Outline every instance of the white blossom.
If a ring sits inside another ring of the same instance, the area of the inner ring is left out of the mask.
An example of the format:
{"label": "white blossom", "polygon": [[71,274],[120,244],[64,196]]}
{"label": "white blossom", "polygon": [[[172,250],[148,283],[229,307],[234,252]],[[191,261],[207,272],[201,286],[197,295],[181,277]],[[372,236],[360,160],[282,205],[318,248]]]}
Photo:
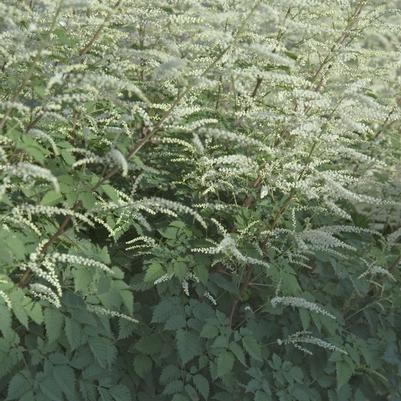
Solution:
{"label": "white blossom", "polygon": [[304,308],[308,310],[331,318],[332,319],[336,319],[336,317],[317,304],[298,297],[283,297],[277,296],[273,298],[270,301],[273,307],[275,307],[280,304],[287,306],[291,306],[300,308]]}

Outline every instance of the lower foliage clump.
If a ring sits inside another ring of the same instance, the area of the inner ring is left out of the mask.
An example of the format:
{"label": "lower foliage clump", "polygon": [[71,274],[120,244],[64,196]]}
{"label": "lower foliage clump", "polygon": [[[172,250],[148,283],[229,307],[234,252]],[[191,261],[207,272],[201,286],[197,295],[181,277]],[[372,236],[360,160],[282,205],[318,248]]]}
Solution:
{"label": "lower foliage clump", "polygon": [[401,400],[401,297],[399,287],[401,260],[401,167],[399,70],[400,6],[397,0],[305,0],[175,1],[139,0],[103,1],[3,0],[0,7],[0,399],[11,401],[327,401],[392,401]]}

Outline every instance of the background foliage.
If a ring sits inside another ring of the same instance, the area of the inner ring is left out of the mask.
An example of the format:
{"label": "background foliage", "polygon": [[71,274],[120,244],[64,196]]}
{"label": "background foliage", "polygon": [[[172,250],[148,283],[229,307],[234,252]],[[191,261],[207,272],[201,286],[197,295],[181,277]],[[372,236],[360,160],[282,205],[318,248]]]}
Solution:
{"label": "background foliage", "polygon": [[25,401],[235,400],[329,401],[401,400],[400,195],[400,3],[396,0],[220,0],[22,1],[3,0],[0,4],[0,196],[0,391],[2,399]]}

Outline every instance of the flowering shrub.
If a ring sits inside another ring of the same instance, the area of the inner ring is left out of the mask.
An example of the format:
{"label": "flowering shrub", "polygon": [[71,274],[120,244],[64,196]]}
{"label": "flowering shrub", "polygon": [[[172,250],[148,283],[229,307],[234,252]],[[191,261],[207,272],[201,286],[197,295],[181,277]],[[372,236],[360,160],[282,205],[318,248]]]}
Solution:
{"label": "flowering shrub", "polygon": [[0,264],[0,393],[6,401],[187,401],[210,400],[334,401],[399,400],[401,396],[401,298],[399,288],[401,258],[400,32],[399,0],[247,0],[231,1],[87,0],[3,0],[0,4]]}

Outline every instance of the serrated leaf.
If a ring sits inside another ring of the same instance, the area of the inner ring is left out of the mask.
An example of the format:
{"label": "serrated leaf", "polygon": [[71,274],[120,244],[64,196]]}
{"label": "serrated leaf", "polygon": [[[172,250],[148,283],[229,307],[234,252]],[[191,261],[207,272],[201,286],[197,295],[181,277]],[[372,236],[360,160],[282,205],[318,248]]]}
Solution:
{"label": "serrated leaf", "polygon": [[105,184],[100,187],[104,192],[105,194],[109,196],[109,197],[112,201],[117,202],[119,201],[119,197],[118,193],[111,185]]}
{"label": "serrated leaf", "polygon": [[198,374],[193,377],[193,381],[197,391],[200,393],[205,400],[208,400],[209,394],[209,383],[207,379],[203,376],[199,374]]}
{"label": "serrated leaf", "polygon": [[242,365],[247,366],[246,364],[245,355],[243,351],[243,350],[238,343],[232,342],[231,343],[229,347],[229,348],[233,353],[238,360],[239,360]]}
{"label": "serrated leaf", "polygon": [[54,190],[51,190],[44,195],[40,203],[41,205],[50,206],[48,205],[53,205],[57,203],[62,199],[62,195]]}
{"label": "serrated leaf", "polygon": [[33,390],[31,390],[24,394],[18,401],[37,401],[36,398],[35,394],[34,394]]}
{"label": "serrated leaf", "polygon": [[153,282],[165,274],[165,272],[162,266],[158,263],[152,263],[146,270],[144,280],[144,282]]}
{"label": "serrated leaf", "polygon": [[125,319],[119,319],[118,322],[119,330],[118,334],[118,338],[119,340],[128,338],[132,333],[135,327],[135,324],[132,322]]}
{"label": "serrated leaf", "polygon": [[93,282],[93,274],[90,270],[89,268],[81,267],[80,268],[76,268],[72,270],[72,274],[74,279],[74,288],[76,292],[82,291],[80,292],[84,293],[87,293],[90,286]]}
{"label": "serrated leaf", "polygon": [[75,386],[75,375],[73,370],[70,366],[64,365],[57,365],[59,366],[54,366],[53,370],[53,374],[55,381],[64,394],[69,398],[74,397],[75,391],[74,392]]}
{"label": "serrated leaf", "polygon": [[224,348],[224,349],[228,348],[229,342],[229,337],[225,335],[219,335],[214,341],[212,345],[212,347],[217,348]]}
{"label": "serrated leaf", "polygon": [[208,338],[211,339],[217,336],[219,333],[218,329],[213,325],[206,323],[203,327],[201,331],[200,336],[204,338]]}
{"label": "serrated leaf", "polygon": [[25,393],[31,389],[31,385],[30,383],[23,374],[19,373],[16,374],[16,375],[12,377],[9,383],[8,388],[7,399],[10,400],[20,400],[20,399]]}
{"label": "serrated leaf", "polygon": [[196,356],[201,354],[202,350],[200,340],[198,335],[193,332],[184,330],[179,330],[176,335],[177,349],[179,355],[184,365],[191,360]]}
{"label": "serrated leaf", "polygon": [[117,354],[117,348],[113,345],[112,341],[104,337],[96,336],[98,337],[91,337],[88,342],[91,350],[95,358],[98,362],[101,367],[106,368],[110,368],[111,364],[113,363],[115,359]]}
{"label": "serrated leaf", "polygon": [[166,385],[163,391],[163,394],[168,395],[176,394],[177,393],[183,390],[184,384],[182,380],[173,380]]}
{"label": "serrated leaf", "polygon": [[217,360],[217,375],[218,377],[222,377],[229,373],[232,369],[234,364],[235,359],[233,354],[229,351],[223,351],[218,355]]}
{"label": "serrated leaf", "polygon": [[179,315],[184,315],[184,311],[183,306],[178,298],[166,298],[161,301],[158,305],[156,305],[153,311],[152,320],[153,323],[164,323],[172,317]]}
{"label": "serrated leaf", "polygon": [[337,393],[338,401],[356,401],[356,396],[355,399],[351,399],[352,393],[352,387],[349,385],[351,384],[346,384],[337,390]]}
{"label": "serrated leaf", "polygon": [[18,320],[24,327],[28,329],[28,316],[26,312],[25,307],[29,301],[22,291],[18,289],[10,294],[10,299],[13,306],[12,310],[14,314]]}
{"label": "serrated leaf", "polygon": [[110,388],[109,392],[112,397],[115,401],[131,401],[131,395],[129,390],[128,387],[122,384],[118,384]]}
{"label": "serrated leaf", "polygon": [[27,312],[29,316],[35,323],[40,325],[41,324],[43,323],[44,318],[41,305],[39,303],[35,302],[33,302],[27,310]]}
{"label": "serrated leaf", "polygon": [[147,374],[151,371],[152,367],[152,362],[151,358],[145,355],[141,354],[138,355],[134,357],[134,367],[135,371],[141,378],[145,378],[146,374]]}
{"label": "serrated leaf", "polygon": [[177,236],[177,232],[178,232],[177,228],[173,227],[169,227],[163,230],[159,230],[160,233],[164,238],[172,240],[175,240]]}
{"label": "serrated leaf", "polygon": [[166,331],[167,330],[177,330],[186,326],[186,321],[183,315],[174,315],[168,319],[164,327]]}
{"label": "serrated leaf", "polygon": [[207,266],[200,265],[196,265],[194,268],[194,272],[195,274],[199,279],[202,284],[206,286],[207,284],[209,274],[209,270],[205,267]]}
{"label": "serrated leaf", "polygon": [[191,401],[198,401],[199,399],[199,397],[194,387],[189,384],[186,384],[184,387],[184,389],[187,395],[190,397]]}
{"label": "serrated leaf", "polygon": [[81,394],[85,401],[86,400],[96,400],[97,394],[96,385],[86,380],[81,380],[79,384],[79,389]]}
{"label": "serrated leaf", "polygon": [[47,337],[50,344],[57,340],[60,336],[62,331],[64,319],[63,314],[57,309],[49,307],[44,310],[44,320],[46,331]]}
{"label": "serrated leaf", "polygon": [[99,386],[98,389],[100,396],[100,401],[113,401],[113,400],[110,394],[108,389],[104,388],[103,388]]}
{"label": "serrated leaf", "polygon": [[341,361],[336,362],[336,368],[337,384],[337,388],[341,387],[349,381],[352,376],[353,372],[354,371],[352,366],[350,366],[350,364],[345,361],[341,360]]}
{"label": "serrated leaf", "polygon": [[129,290],[120,290],[120,295],[122,299],[123,303],[127,309],[130,315],[133,315],[134,309],[133,310],[134,298],[133,293]]}
{"label": "serrated leaf", "polygon": [[[257,391],[255,395],[255,397],[254,401],[265,401],[271,399],[265,392],[261,391]],[[297,398],[297,400],[301,401],[302,400]]]}
{"label": "serrated leaf", "polygon": [[7,337],[7,334],[10,334],[11,330],[11,321],[12,323],[11,313],[7,306],[3,303],[4,304],[0,304],[0,330],[3,334],[4,337]]}
{"label": "serrated leaf", "polygon": [[135,348],[139,351],[144,354],[153,355],[159,353],[162,347],[162,345],[160,337],[156,334],[149,334],[151,335],[146,335],[140,338],[140,340],[135,344]]}
{"label": "serrated leaf", "polygon": [[262,361],[261,351],[261,347],[260,346],[254,337],[249,336],[245,336],[242,340],[242,343],[245,349],[251,357],[257,360]]}
{"label": "serrated leaf", "polygon": [[60,388],[51,376],[47,376],[44,380],[39,383],[40,390],[42,391],[45,396],[52,400],[61,400],[63,399],[62,392]]}
{"label": "serrated leaf", "polygon": [[162,371],[162,372],[159,379],[161,384],[166,384],[170,381],[177,379],[180,377],[180,371],[177,366],[173,365],[167,365]]}
{"label": "serrated leaf", "polygon": [[92,193],[88,192],[82,192],[79,194],[78,201],[80,201],[81,202],[84,208],[89,210],[93,208],[95,206],[96,200],[96,199]]}
{"label": "serrated leaf", "polygon": [[173,270],[174,274],[180,281],[184,280],[186,276],[188,273],[188,267],[186,263],[179,261],[178,261],[173,264]]}
{"label": "serrated leaf", "polygon": [[65,318],[65,331],[67,339],[72,349],[73,350],[77,348],[81,345],[81,335],[82,331],[80,325],[75,321],[69,318]]}

